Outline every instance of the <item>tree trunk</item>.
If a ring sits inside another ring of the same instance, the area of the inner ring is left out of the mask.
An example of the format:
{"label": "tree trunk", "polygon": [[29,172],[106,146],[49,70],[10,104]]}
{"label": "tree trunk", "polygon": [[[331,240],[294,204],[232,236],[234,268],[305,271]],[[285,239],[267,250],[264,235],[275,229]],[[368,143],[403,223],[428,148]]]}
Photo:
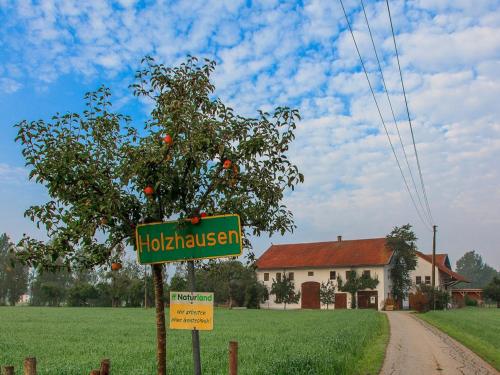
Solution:
{"label": "tree trunk", "polygon": [[147,299],[147,275],[146,266],[144,266],[144,308],[146,308],[146,310],[148,306]]}
{"label": "tree trunk", "polygon": [[156,315],[157,339],[157,375],[166,375],[166,338],[165,317],[164,308],[163,285],[163,272],[162,274],[163,266],[160,264],[153,264],[152,269],[154,286]]}

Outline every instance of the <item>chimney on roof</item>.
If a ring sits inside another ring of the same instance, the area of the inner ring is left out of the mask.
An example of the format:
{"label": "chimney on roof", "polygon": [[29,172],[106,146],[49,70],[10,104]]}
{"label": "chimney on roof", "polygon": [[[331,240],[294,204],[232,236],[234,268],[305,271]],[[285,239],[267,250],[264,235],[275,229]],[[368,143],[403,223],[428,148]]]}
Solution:
{"label": "chimney on roof", "polygon": [[343,236],[339,235],[337,237],[337,242],[342,242],[342,237]]}

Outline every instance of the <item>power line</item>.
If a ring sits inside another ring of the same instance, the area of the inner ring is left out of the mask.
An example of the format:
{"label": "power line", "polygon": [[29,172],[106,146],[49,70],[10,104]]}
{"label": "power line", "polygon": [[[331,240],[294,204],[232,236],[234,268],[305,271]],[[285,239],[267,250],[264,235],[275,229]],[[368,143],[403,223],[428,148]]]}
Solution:
{"label": "power line", "polygon": [[[413,187],[419,203],[420,207],[425,215],[426,209],[421,200],[413,174],[406,151],[395,115],[392,104],[387,87],[385,79],[376,47],[371,29],[366,12],[363,0],[360,0],[364,15],[365,20],[369,33],[372,45],[374,51],[382,81],[383,85],[389,105],[397,132],[398,136],[403,152],[404,156],[409,172],[412,182]],[[431,217],[427,215],[427,219],[430,221],[430,225],[432,225]]]}
{"label": "power line", "polygon": [[420,178],[421,185],[428,213],[431,219],[432,224],[434,222],[430,208],[427,196],[424,182],[419,159],[416,146],[415,140],[408,103],[406,95],[402,73],[396,41],[395,36],[390,8],[388,0],[386,0],[387,7],[390,23],[393,40],[399,71],[404,99],[409,123],[416,160]]}
{"label": "power line", "polygon": [[397,163],[400,172],[405,184],[407,190],[414,206],[420,219],[426,227],[428,225],[422,217],[420,211],[419,211],[412,194],[407,181],[396,153],[389,134],[383,117],[375,95],[373,88],[366,69],[361,55],[349,21],[344,6],[343,1],[339,0],[352,38],[362,67],[370,89],[373,98],[379,115],[385,131],[387,137],[392,151]]}

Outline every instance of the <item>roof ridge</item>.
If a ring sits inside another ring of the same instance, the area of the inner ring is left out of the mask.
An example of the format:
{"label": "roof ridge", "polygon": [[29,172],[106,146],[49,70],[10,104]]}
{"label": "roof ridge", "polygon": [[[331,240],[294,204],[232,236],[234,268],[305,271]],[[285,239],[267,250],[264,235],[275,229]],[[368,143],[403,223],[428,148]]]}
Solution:
{"label": "roof ridge", "polygon": [[372,265],[385,265],[389,263],[393,252],[386,246],[386,240],[383,236],[382,238],[359,239],[337,241],[330,241],[306,243],[276,244],[271,246],[261,255],[257,261],[257,268],[265,269],[303,267],[312,267],[325,266],[329,267],[334,265],[351,266],[361,265],[365,266]]}
{"label": "roof ridge", "polygon": [[285,243],[277,244],[273,244],[270,246],[279,246],[298,245],[309,245],[327,243],[336,243],[341,242],[339,243],[346,242],[362,241],[377,240],[384,240],[387,238],[383,237],[377,237],[375,238],[354,239],[343,239],[340,241],[326,241],[306,242]]}
{"label": "roof ridge", "polygon": [[[448,253],[437,253],[434,255],[438,256],[443,255],[448,256]],[[432,253],[422,253],[425,255],[432,256]]]}

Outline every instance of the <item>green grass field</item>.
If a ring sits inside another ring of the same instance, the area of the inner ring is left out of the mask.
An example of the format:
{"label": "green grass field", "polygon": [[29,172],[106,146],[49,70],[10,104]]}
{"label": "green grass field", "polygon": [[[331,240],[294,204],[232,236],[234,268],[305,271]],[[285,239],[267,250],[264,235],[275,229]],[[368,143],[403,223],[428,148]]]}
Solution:
{"label": "green grass field", "polygon": [[487,361],[498,370],[500,370],[500,309],[494,308],[464,308],[455,310],[443,311],[433,311],[423,314],[417,314],[418,317],[437,327],[469,348]]}
{"label": "green grass field", "polygon": [[[262,374],[276,375],[283,374],[376,374],[381,366],[388,337],[388,324],[385,316],[372,310],[351,311],[280,311],[258,310],[226,310],[220,309],[215,312],[215,331],[200,333],[203,374],[227,374],[228,362],[228,342],[235,339],[239,344],[239,374]],[[97,368],[101,358],[111,358],[112,374],[155,374],[155,329],[154,310],[116,308],[70,308],[0,307],[0,366],[11,364],[16,366],[16,373],[20,372],[23,358],[29,356],[37,357],[39,374],[61,375],[72,374],[88,374],[92,368]],[[167,330],[168,369],[171,374],[192,374],[191,331],[175,331]]]}

